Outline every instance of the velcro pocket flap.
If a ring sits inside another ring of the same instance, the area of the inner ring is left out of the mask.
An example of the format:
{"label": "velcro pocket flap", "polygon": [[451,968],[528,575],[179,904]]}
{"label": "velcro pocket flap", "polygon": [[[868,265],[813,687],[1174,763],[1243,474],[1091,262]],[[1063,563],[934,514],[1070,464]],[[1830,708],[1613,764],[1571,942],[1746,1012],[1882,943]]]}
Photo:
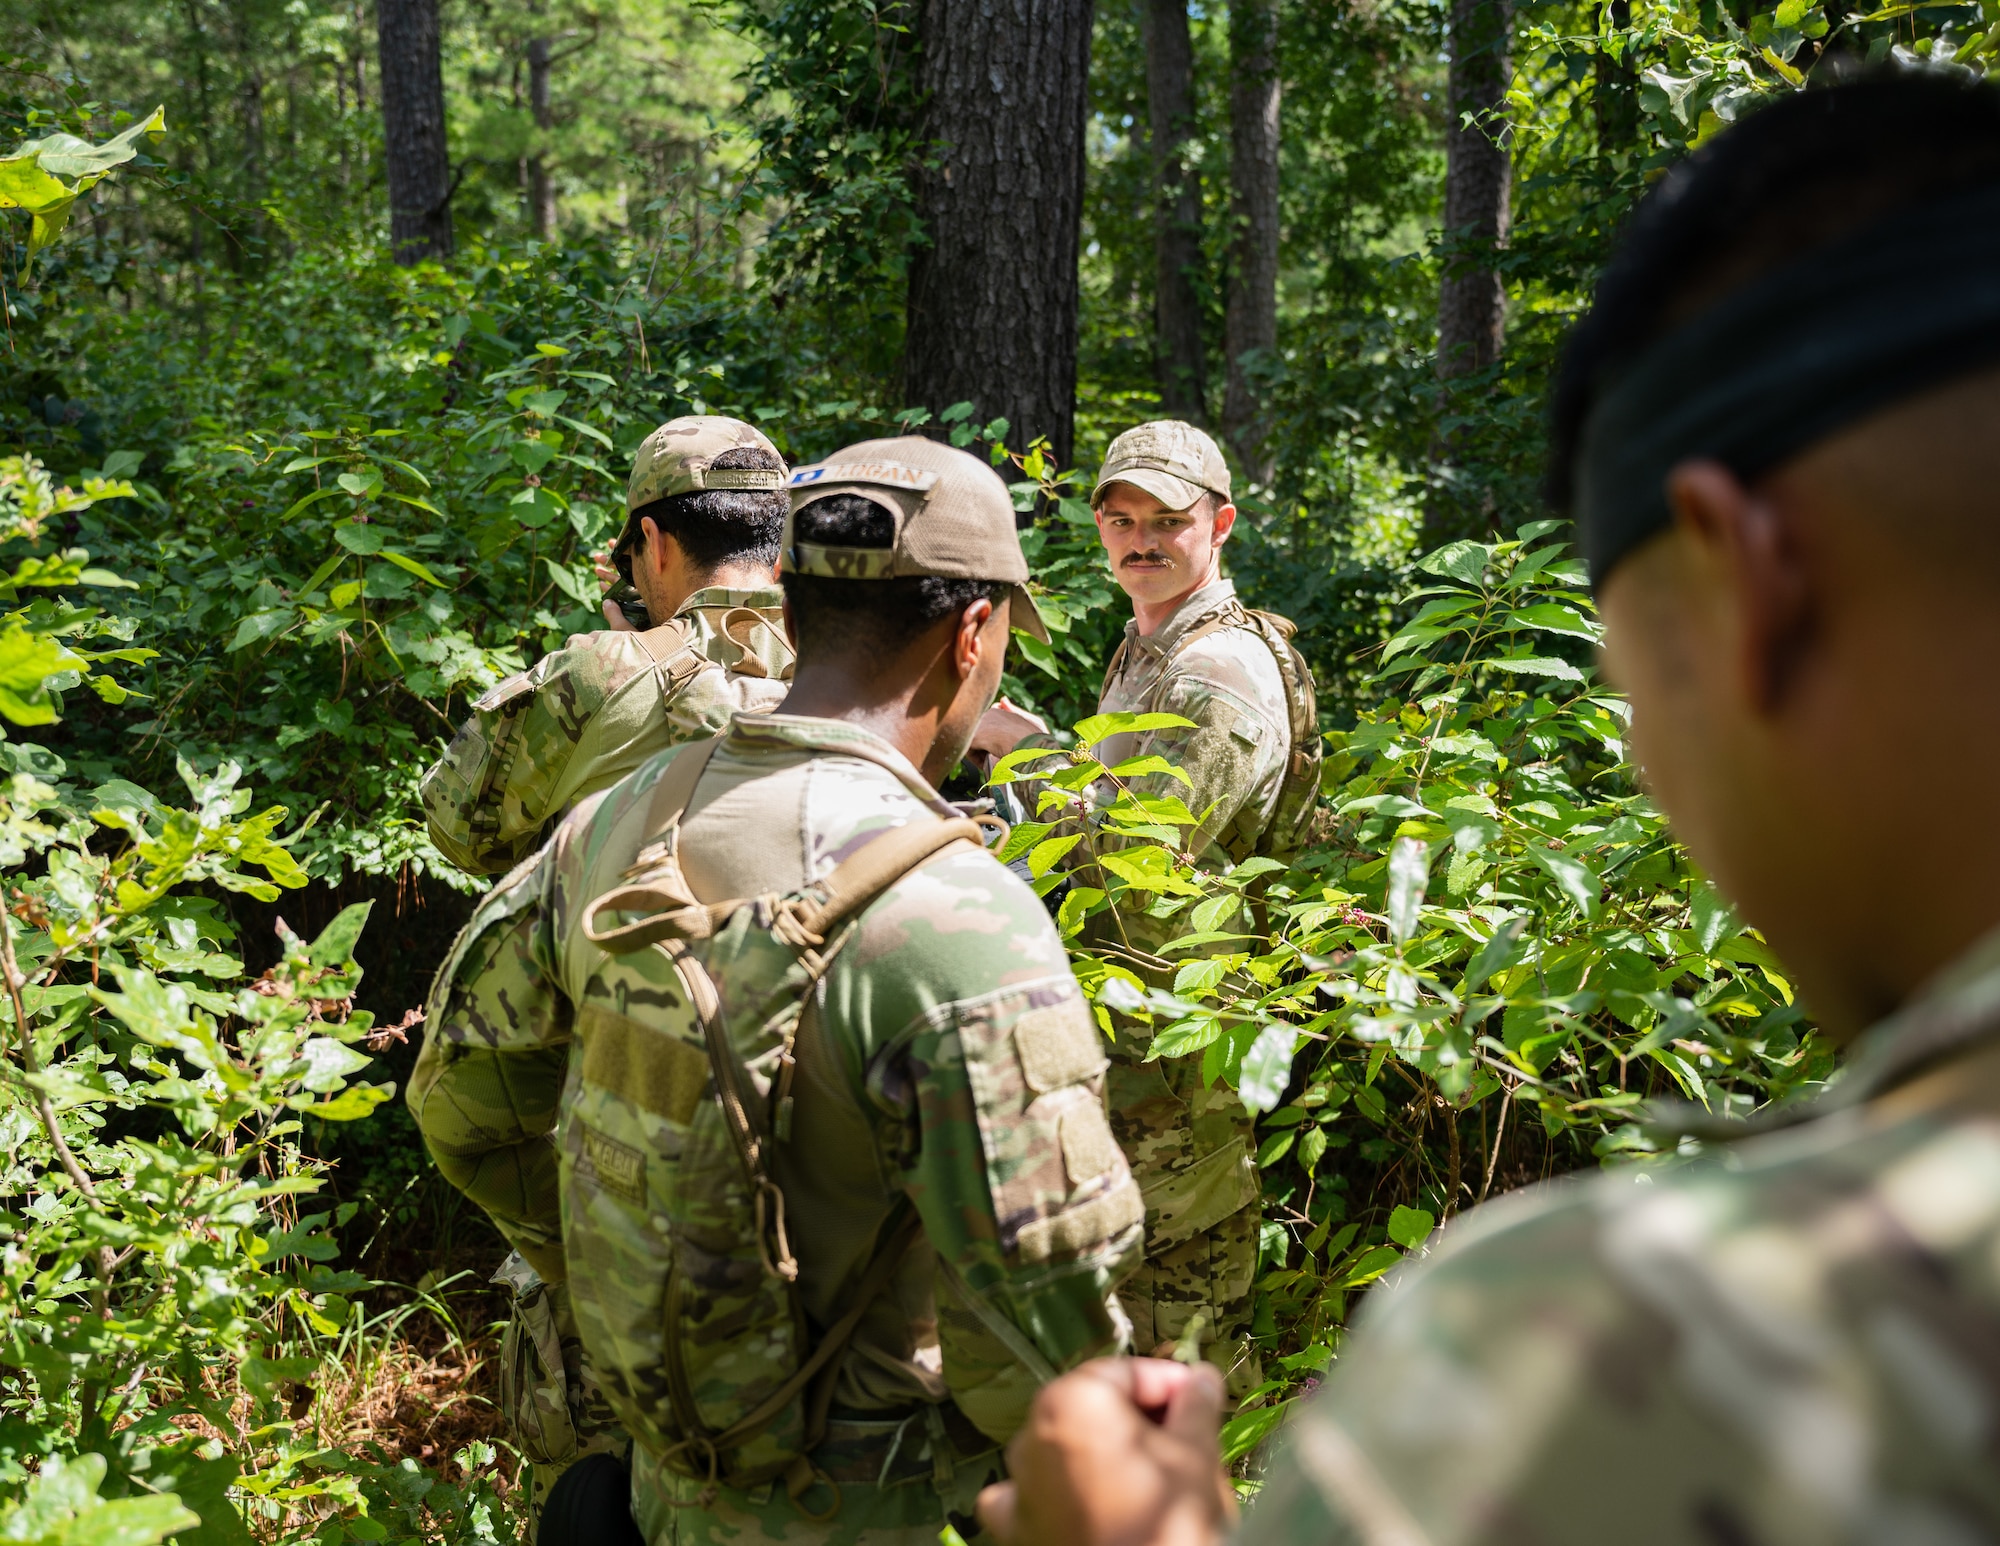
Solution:
{"label": "velcro pocket flap", "polygon": [[1025,1083],[1038,1095],[1088,1081],[1103,1072],[1109,1061],[1087,1007],[1080,998],[1030,1011],[1020,1017],[1012,1032]]}

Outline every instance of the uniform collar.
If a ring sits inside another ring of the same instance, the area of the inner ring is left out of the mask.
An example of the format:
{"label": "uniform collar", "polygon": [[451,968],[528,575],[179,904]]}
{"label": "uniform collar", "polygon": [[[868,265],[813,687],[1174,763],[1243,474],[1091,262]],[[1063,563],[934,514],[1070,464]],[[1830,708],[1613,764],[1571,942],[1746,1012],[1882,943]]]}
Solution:
{"label": "uniform collar", "polygon": [[1232,580],[1220,578],[1192,592],[1171,614],[1163,626],[1150,636],[1138,633],[1136,617],[1127,622],[1126,637],[1131,650],[1158,655],[1168,654],[1191,626],[1222,603],[1234,599],[1236,592]]}
{"label": "uniform collar", "polygon": [[960,815],[901,752],[871,732],[846,721],[771,712],[737,712],[724,736],[724,750],[752,755],[787,751],[827,755],[845,755],[877,764],[896,776],[912,793],[946,816]]}
{"label": "uniform collar", "polygon": [[696,591],[678,609],[674,616],[683,616],[700,609],[741,607],[761,611],[779,612],[783,603],[783,590],[776,586],[742,589],[712,585]]}

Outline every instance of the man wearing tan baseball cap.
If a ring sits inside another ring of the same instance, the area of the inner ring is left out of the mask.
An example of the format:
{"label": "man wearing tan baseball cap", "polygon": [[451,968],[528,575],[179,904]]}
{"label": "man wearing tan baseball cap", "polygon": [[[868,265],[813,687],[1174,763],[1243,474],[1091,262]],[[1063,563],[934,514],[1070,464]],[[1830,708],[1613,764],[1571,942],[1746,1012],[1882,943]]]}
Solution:
{"label": "man wearing tan baseball cap", "polygon": [[610,555],[620,581],[604,604],[609,628],[574,636],[528,671],[505,679],[473,704],[473,713],[421,786],[433,846],[454,864],[474,874],[504,872],[539,845],[550,822],[578,800],[621,779],[657,750],[717,732],[737,709],[772,706],[783,695],[791,667],[774,568],[787,502],[785,462],[765,435],[742,420],[703,414],[660,424],[638,447],[628,487],[626,524]]}
{"label": "man wearing tan baseball cap", "polygon": [[[423,1071],[411,1084],[424,1133],[511,1237],[541,1251],[558,1236],[584,1345],[633,1437],[628,1475],[603,1456],[571,1471],[551,1501],[543,1542],[630,1539],[624,1508],[652,1543],[933,1546],[948,1522],[963,1528],[1040,1384],[1055,1372],[1131,1345],[1113,1290],[1140,1250],[1144,1205],[1104,1113],[1104,1049],[1059,937],[1033,889],[1001,865],[937,791],[997,690],[1013,623],[1038,631],[1007,487],[981,459],[922,438],[854,445],[792,475],[782,560],[785,618],[799,652],[792,690],[772,713],[738,713],[721,736],[669,749],[576,812],[475,918],[435,992]],[[690,900],[726,921],[676,940],[717,996],[708,1009],[662,947],[614,952],[589,921],[607,907],[642,928],[659,898]],[[508,1168],[482,1159],[561,1106],[558,1130],[586,1147],[548,1189],[488,1184]],[[479,1025],[480,1055],[515,1059],[504,1082],[433,1048]],[[717,1101],[741,1079],[750,1144],[733,1157]],[[502,932],[546,943],[546,970],[497,945]],[[570,1039],[572,1072],[532,1053]]]}
{"label": "man wearing tan baseball cap", "polygon": [[[1183,727],[1110,737],[1095,752],[1108,764],[1153,754],[1188,773],[1191,789],[1161,773],[1125,781],[1141,794],[1179,795],[1207,820],[1187,841],[1202,865],[1222,871],[1255,855],[1284,856],[1298,847],[1317,794],[1320,747],[1312,672],[1290,643],[1290,621],[1246,608],[1221,573],[1221,555],[1236,520],[1229,467],[1214,440],[1194,425],[1169,420],[1141,424],[1114,439],[1092,492],[1096,523],[1115,579],[1133,601],[1134,616],[1103,680],[1099,712],[1170,712],[1191,722]],[[1147,1200],[1147,1258],[1120,1292],[1141,1349],[1182,1341],[1191,1330],[1239,1395],[1257,1383],[1256,1358],[1247,1337],[1260,1215],[1251,1117],[1227,1084],[1203,1085],[1196,1058],[1146,1062],[1151,1032],[1137,1022],[1122,1027],[1111,1049],[1112,1118]],[[1159,984],[1168,986],[1185,952],[1170,961],[1159,952],[1188,926],[1129,912],[1090,920],[1087,938],[1099,930],[1160,960]],[[1023,744],[1054,744],[1034,717],[1003,703],[984,718],[972,744],[996,757]]]}

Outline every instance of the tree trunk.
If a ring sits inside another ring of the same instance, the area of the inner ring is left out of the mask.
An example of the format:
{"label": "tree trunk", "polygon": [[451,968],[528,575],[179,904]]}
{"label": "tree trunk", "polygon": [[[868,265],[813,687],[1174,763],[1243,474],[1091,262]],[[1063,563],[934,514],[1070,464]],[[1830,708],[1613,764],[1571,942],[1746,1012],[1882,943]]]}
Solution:
{"label": "tree trunk", "polygon": [[1225,436],[1253,482],[1268,482],[1275,468],[1268,446],[1269,426],[1253,376],[1256,356],[1276,350],[1276,294],[1279,254],[1279,149],[1281,86],[1278,65],[1278,0],[1234,0],[1229,12],[1232,218],[1231,261],[1225,320],[1226,381],[1223,420]]}
{"label": "tree trunk", "polygon": [[1045,435],[1059,466],[1071,456],[1078,330],[1078,251],[1084,171],[1084,139],[1093,0],[926,0],[923,14],[925,126],[933,155],[917,176],[917,205],[929,241],[913,255],[908,284],[904,371],[907,402],[937,412],[963,400],[973,403],[976,419],[1007,418],[1009,443],[1023,446]]}
{"label": "tree trunk", "polygon": [[[407,267],[452,253],[451,181],[446,139],[437,0],[377,0],[378,34],[386,167],[391,209],[391,242],[396,263]],[[360,77],[357,69],[357,100],[360,94]]]}
{"label": "tree trunk", "polygon": [[[1607,157],[1631,147],[1638,139],[1637,76],[1629,38],[1616,58],[1600,43],[1593,62],[1594,74],[1593,104],[1599,154]],[[1623,33],[1631,26],[1631,0],[1613,0],[1598,9],[1601,20],[1612,32]]]}
{"label": "tree trunk", "polygon": [[[553,241],[556,225],[556,204],[553,185],[545,155],[538,137],[538,149],[527,161],[529,216],[534,234],[543,241]],[[545,133],[552,124],[550,92],[550,40],[545,35],[529,39],[527,47],[530,109],[538,131]]]}
{"label": "tree trunk", "polygon": [[1504,287],[1491,257],[1506,243],[1509,221],[1511,129],[1506,117],[1505,95],[1511,77],[1509,0],[1452,0],[1444,221],[1446,250],[1439,305],[1438,375],[1446,379],[1484,369],[1499,360],[1504,338]]}
{"label": "tree trunk", "polygon": [[1205,418],[1205,357],[1198,279],[1202,261],[1200,184],[1197,174],[1185,162],[1185,148],[1194,128],[1193,61],[1186,0],[1143,0],[1141,15],[1145,36],[1155,244],[1155,369],[1164,413],[1200,424]]}

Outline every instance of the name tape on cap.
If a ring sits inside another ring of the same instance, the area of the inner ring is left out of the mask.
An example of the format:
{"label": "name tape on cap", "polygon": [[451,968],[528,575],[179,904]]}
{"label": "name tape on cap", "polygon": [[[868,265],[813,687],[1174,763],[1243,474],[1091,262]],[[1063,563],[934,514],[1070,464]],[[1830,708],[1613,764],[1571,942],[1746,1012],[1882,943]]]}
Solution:
{"label": "name tape on cap", "polygon": [[939,473],[893,462],[880,461],[820,464],[795,470],[789,480],[789,487],[795,490],[822,484],[835,485],[854,483],[878,485],[924,492],[934,487],[939,480]]}

